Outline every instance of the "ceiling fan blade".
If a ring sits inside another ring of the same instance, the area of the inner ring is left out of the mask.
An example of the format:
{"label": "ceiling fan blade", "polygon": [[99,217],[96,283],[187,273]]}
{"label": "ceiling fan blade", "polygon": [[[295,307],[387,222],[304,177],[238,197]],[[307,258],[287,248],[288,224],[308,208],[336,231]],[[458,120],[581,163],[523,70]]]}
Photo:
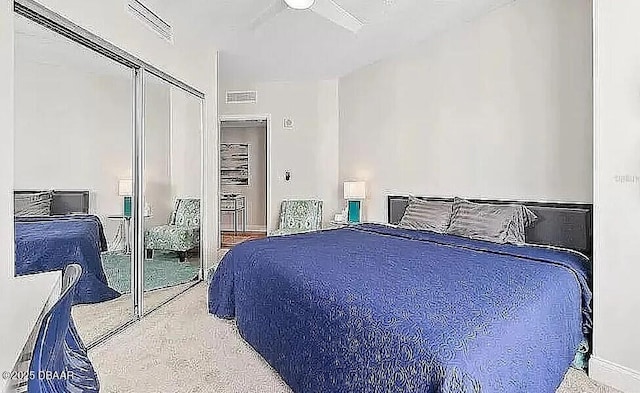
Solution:
{"label": "ceiling fan blade", "polygon": [[270,19],[274,17],[283,11],[287,9],[286,4],[281,0],[277,0],[273,3],[265,10],[255,19],[251,23],[249,27],[252,32],[256,30]]}
{"label": "ceiling fan blade", "polygon": [[332,0],[316,0],[311,9],[318,14],[352,32],[356,33],[364,26],[363,22],[340,6]]}

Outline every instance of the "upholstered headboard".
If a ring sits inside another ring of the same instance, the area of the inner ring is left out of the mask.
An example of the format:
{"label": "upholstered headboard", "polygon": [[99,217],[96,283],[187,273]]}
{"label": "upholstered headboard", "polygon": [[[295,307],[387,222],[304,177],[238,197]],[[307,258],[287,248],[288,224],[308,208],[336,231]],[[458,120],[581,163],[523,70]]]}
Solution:
{"label": "upholstered headboard", "polygon": [[[527,229],[526,236],[526,241],[531,244],[548,245],[572,249],[584,253],[591,258],[593,240],[592,223],[592,212],[593,208],[592,204],[534,202],[518,201],[486,200],[470,199],[471,202],[480,203],[503,204],[523,204],[536,214],[538,218],[533,226]],[[391,225],[399,223],[408,205],[409,196],[388,196],[388,221]],[[454,201],[450,198],[420,197],[419,199],[441,201]]]}
{"label": "upholstered headboard", "polygon": [[[53,193],[51,209],[51,215],[63,215],[75,213],[89,213],[89,202],[90,196],[89,191],[81,190],[76,191],[74,190],[53,190],[52,193]],[[35,190],[16,190],[13,194],[20,195],[46,192],[49,191]]]}

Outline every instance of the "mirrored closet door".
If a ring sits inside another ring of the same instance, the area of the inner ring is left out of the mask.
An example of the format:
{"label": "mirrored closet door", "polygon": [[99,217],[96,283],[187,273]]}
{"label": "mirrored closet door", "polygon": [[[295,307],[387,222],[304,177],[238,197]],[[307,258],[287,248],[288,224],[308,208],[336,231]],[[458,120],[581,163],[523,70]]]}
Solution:
{"label": "mirrored closet door", "polygon": [[202,163],[202,103],[200,99],[156,76],[146,72],[144,79],[144,164],[143,168],[144,188],[144,242],[145,250],[143,266],[144,295],[143,300],[144,312],[151,311],[189,288],[202,277],[201,239]]}
{"label": "mirrored closet door", "polygon": [[70,263],[81,264],[82,270],[74,301],[73,318],[84,343],[89,349],[202,280],[203,266],[200,237],[202,217],[203,119],[204,95],[180,81],[84,30],[62,17],[16,2],[15,47],[15,193],[16,275],[61,271]]}
{"label": "mirrored closet door", "polygon": [[15,16],[15,125],[14,166],[16,258],[16,274],[21,275],[61,270],[70,262],[79,263],[83,269],[73,309],[75,324],[85,344],[90,345],[135,318],[132,296],[132,271],[133,255],[131,246],[133,169],[134,159],[134,70],[21,16]]}

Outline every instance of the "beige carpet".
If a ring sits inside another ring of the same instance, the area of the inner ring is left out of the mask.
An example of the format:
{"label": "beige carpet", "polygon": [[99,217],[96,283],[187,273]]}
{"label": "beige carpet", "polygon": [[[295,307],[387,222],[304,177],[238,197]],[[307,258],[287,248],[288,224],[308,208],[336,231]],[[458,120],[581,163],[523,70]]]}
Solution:
{"label": "beige carpet", "polygon": [[[131,294],[125,294],[118,298],[107,302],[94,304],[74,306],[72,310],[74,322],[79,333],[85,345],[89,345],[101,337],[113,331],[128,322],[133,318],[132,304]],[[172,297],[184,291],[188,288],[193,285],[193,281],[189,283],[178,285],[172,287],[145,292],[145,310],[152,310],[156,308],[161,304]]]}
{"label": "beige carpet", "polygon": [[[103,393],[213,392],[220,393],[280,393],[291,392],[278,375],[238,334],[232,323],[218,319],[208,314],[207,307],[206,284],[200,284],[100,346],[89,353],[99,375]],[[557,393],[611,393],[616,391],[599,385],[580,372],[571,369]]]}

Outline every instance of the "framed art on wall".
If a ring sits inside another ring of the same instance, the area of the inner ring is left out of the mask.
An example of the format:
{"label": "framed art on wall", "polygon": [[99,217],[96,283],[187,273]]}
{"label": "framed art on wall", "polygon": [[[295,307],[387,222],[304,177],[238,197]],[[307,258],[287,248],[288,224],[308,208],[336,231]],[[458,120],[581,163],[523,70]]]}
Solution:
{"label": "framed art on wall", "polygon": [[249,145],[241,143],[223,143],[221,146],[220,156],[221,168],[221,185],[249,185]]}

